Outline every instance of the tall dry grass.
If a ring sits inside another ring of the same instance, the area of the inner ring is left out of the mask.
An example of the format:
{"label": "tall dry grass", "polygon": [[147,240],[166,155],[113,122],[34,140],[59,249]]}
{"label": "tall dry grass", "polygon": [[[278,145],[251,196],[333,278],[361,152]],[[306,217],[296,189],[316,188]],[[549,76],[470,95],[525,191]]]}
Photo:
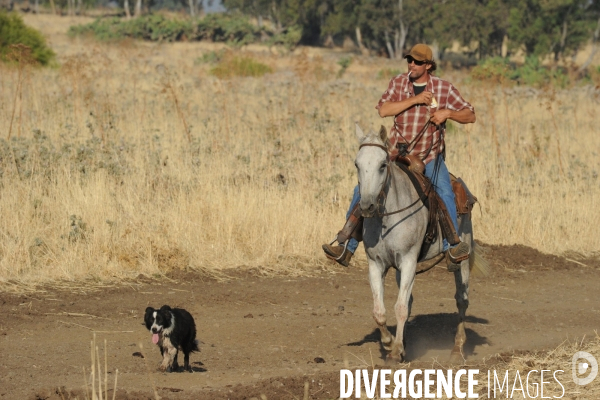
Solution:
{"label": "tall dry grass", "polygon": [[[55,33],[51,40],[62,67],[52,70],[26,69],[19,88],[16,69],[0,65],[0,168],[0,280],[32,283],[50,279],[119,278],[189,267],[213,272],[230,267],[259,267],[264,271],[298,273],[325,265],[320,245],[340,230],[356,179],[352,160],[357,149],[353,132],[356,119],[369,129],[392,123],[379,119],[374,108],[388,81],[377,77],[380,70],[398,68],[394,62],[356,57],[341,79],[337,78],[339,54],[304,50],[294,54],[277,55],[265,49],[242,51],[276,71],[261,78],[234,78],[223,81],[209,74],[212,66],[193,62],[214,47],[206,44],[180,43],[165,45],[126,42],[115,46],[68,39]],[[474,211],[476,237],[488,243],[522,243],[550,253],[575,252],[590,254],[600,247],[597,233],[599,186],[597,92],[581,89],[557,92],[534,92],[468,82],[468,76],[446,73],[476,107],[478,122],[470,126],[451,126],[447,137],[449,169],[467,181],[482,207]],[[7,127],[13,122],[10,140]]]}
{"label": "tall dry grass", "polygon": [[[410,366],[406,368],[437,369],[450,369],[455,371],[459,369],[479,370],[478,374],[474,375],[477,384],[469,388],[468,376],[464,375],[460,378],[460,391],[466,393],[470,389],[481,399],[530,399],[534,398],[589,399],[596,399],[600,393],[600,386],[596,378],[586,385],[577,385],[573,379],[573,355],[581,351],[596,355],[600,349],[600,337],[596,334],[589,338],[584,337],[577,340],[565,340],[554,348],[546,350],[528,351],[517,351],[510,353],[497,354],[476,364],[454,365],[440,364],[436,359],[430,365]],[[578,358],[575,365],[576,377],[584,379],[591,375],[591,368],[582,374],[577,373],[579,364],[586,361]],[[351,368],[368,368],[372,370],[380,367],[361,359],[361,365]],[[457,398],[456,396],[448,397],[445,391],[441,389],[441,399]],[[373,399],[378,400],[382,398],[377,387]],[[393,382],[386,390],[389,395],[395,388]],[[360,398],[367,399],[366,393],[362,392]],[[435,384],[429,392],[436,393]]]}
{"label": "tall dry grass", "polygon": [[[600,349],[600,336],[596,333],[593,337],[570,341],[565,341],[553,349],[540,351],[530,351],[511,354],[497,355],[489,360],[483,365],[478,366],[484,377],[479,383],[483,389],[479,393],[481,398],[487,399],[508,397],[514,399],[544,398],[585,399],[597,398],[600,393],[600,386],[597,382],[598,377],[586,385],[575,384],[573,378],[573,355],[581,350],[596,355]],[[544,394],[541,393],[541,370],[546,371],[544,389]],[[509,378],[502,394],[500,388],[507,371]],[[577,374],[577,378],[587,378],[591,372],[591,368],[581,375]],[[488,385],[486,369],[490,371],[490,379]],[[527,382],[527,376],[530,372],[532,381]],[[494,371],[498,378],[497,384],[494,380]],[[585,360],[576,360],[578,364]],[[510,389],[510,396],[506,395]]]}

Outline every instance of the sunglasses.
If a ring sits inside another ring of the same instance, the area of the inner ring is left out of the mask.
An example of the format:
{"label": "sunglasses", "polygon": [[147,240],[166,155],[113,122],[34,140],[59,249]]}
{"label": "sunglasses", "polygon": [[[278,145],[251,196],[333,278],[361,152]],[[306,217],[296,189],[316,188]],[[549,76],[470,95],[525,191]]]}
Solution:
{"label": "sunglasses", "polygon": [[406,59],[408,64],[414,63],[415,65],[420,66],[424,65],[426,63],[425,61],[421,61],[415,60],[415,59],[411,57],[407,57]]}

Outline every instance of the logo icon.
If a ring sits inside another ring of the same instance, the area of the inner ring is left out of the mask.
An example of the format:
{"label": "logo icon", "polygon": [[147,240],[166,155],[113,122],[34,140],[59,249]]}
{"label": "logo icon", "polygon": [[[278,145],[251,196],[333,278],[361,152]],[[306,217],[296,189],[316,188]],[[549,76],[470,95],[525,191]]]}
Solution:
{"label": "logo icon", "polygon": [[[595,357],[588,353],[583,351],[579,351],[574,354],[572,361],[572,375],[574,383],[578,385],[586,385],[590,383],[595,379],[598,374],[598,363]],[[591,366],[591,370],[588,376],[584,378],[579,377],[587,372]],[[585,359],[585,362],[577,362],[582,359]]]}

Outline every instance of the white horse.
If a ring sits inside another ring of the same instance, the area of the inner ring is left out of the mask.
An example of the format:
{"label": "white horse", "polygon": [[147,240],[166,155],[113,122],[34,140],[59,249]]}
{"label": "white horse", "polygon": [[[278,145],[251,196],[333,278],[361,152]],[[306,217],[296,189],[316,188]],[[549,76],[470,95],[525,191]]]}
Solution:
{"label": "white horse", "polygon": [[[381,342],[387,354],[387,361],[398,362],[404,361],[405,353],[404,339],[406,323],[409,316],[412,300],[412,292],[418,262],[432,259],[443,252],[441,230],[424,257],[419,258],[428,222],[428,210],[423,204],[409,177],[394,163],[389,163],[385,130],[380,131],[381,138],[372,131],[367,137],[357,124],[356,133],[360,146],[355,162],[357,170],[360,189],[360,209],[364,218],[363,229],[363,241],[369,265],[369,276],[374,302],[374,318],[381,333]],[[459,215],[459,235],[462,241],[470,244],[472,251],[469,259],[462,262],[458,271],[454,272],[456,287],[455,297],[459,315],[459,322],[451,357],[453,361],[463,361],[463,346],[466,340],[465,327],[465,319],[468,302],[470,268],[476,268],[485,275],[488,267],[484,259],[477,252],[472,232],[472,223],[469,214]],[[396,268],[396,279],[399,289],[398,297],[394,309],[397,321],[397,328],[395,339],[387,328],[384,301],[384,278],[390,267]]]}

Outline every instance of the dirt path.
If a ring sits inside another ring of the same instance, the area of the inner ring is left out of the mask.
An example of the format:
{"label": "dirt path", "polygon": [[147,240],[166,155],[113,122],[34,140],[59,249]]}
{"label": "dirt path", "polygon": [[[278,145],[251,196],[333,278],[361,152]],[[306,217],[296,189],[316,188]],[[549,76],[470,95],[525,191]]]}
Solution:
{"label": "dirt path", "polygon": [[[173,276],[174,281],[141,281],[134,284],[93,290],[72,286],[65,290],[50,289],[26,295],[0,294],[0,399],[31,398],[60,399],[74,393],[82,398],[83,368],[90,369],[90,341],[95,330],[101,354],[106,338],[111,387],[118,367],[118,398],[154,399],[153,383],[162,399],[260,398],[263,393],[270,399],[303,397],[305,380],[309,382],[311,398],[337,398],[339,389],[339,368],[382,364],[377,332],[371,316],[372,303],[365,265],[309,278],[264,278],[249,276],[222,283],[195,275]],[[580,338],[600,328],[600,260],[578,260],[588,267],[563,258],[544,255],[525,247],[488,247],[493,269],[493,276],[472,280],[466,348],[469,363],[478,363],[486,356],[518,349],[533,350],[555,346],[567,338]],[[408,330],[408,358],[415,363],[445,362],[451,350],[456,321],[453,278],[443,268],[435,268],[417,278],[413,311]],[[196,319],[202,351],[191,356],[195,373],[157,373],[160,356],[142,322],[145,307],[164,305],[186,307]],[[390,311],[397,293],[391,273],[387,280],[386,306]],[[389,325],[396,323],[388,311]],[[134,356],[141,351],[147,358]]]}

